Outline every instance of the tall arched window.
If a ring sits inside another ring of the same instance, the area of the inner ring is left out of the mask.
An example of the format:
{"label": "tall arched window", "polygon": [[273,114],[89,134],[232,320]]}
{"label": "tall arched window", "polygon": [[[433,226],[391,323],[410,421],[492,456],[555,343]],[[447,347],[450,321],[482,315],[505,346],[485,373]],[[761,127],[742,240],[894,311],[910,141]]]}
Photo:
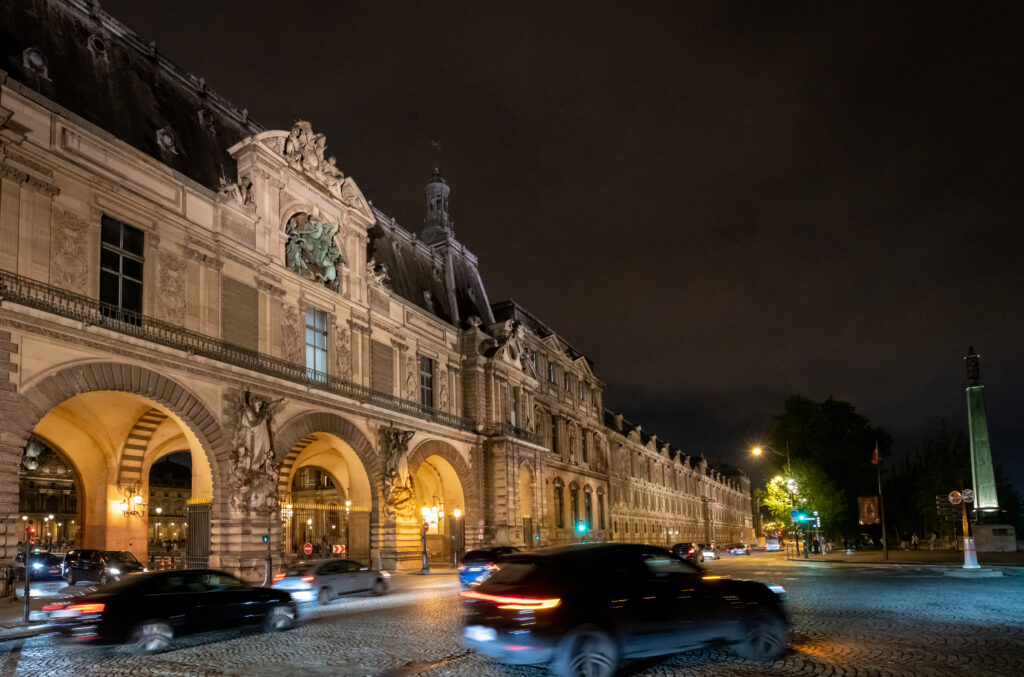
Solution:
{"label": "tall arched window", "polygon": [[592,515],[593,517],[593,493],[590,486],[586,485],[584,489],[584,520],[587,526],[587,530],[591,529],[593,525]]}
{"label": "tall arched window", "polygon": [[564,485],[561,479],[556,478],[554,481],[554,502],[555,522],[556,528],[564,528]]}
{"label": "tall arched window", "polygon": [[579,510],[579,489],[577,484],[574,481],[570,486],[570,502],[571,528],[575,529],[580,517]]}
{"label": "tall arched window", "polygon": [[598,528],[603,531],[606,528],[605,511],[605,493],[603,487],[599,487],[597,491],[598,509]]}

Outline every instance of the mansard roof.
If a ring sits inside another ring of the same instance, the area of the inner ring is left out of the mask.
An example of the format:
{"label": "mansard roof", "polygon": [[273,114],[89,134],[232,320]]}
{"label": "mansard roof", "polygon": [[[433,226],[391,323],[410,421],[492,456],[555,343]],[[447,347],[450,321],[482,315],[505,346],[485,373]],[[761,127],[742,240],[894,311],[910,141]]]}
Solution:
{"label": "mansard roof", "polygon": [[[158,51],[94,4],[80,0],[21,0],[0,3],[0,67],[11,79],[213,191],[219,189],[221,176],[234,182],[237,164],[227,151],[237,141],[263,129],[248,119],[246,111],[237,109],[206,87],[203,79],[187,73],[160,55]],[[33,70],[25,56],[26,50],[35,48],[45,59],[45,67]],[[171,144],[165,134],[158,139],[159,130],[169,131]]]}
{"label": "mansard roof", "polygon": [[495,321],[500,322],[511,319],[525,326],[541,339],[553,337],[557,340],[561,349],[568,358],[573,361],[583,358],[586,362],[587,367],[593,375],[594,366],[593,362],[559,335],[540,319],[513,300],[509,299],[495,303],[491,307],[494,313]]}
{"label": "mansard roof", "polygon": [[[440,246],[426,244],[376,207],[371,207],[377,223],[369,232],[367,257],[387,266],[388,287],[397,295],[448,323],[463,328],[468,318],[475,315],[488,324],[493,322],[475,256],[452,238]],[[450,280],[446,271],[446,261],[450,261],[452,272]]]}

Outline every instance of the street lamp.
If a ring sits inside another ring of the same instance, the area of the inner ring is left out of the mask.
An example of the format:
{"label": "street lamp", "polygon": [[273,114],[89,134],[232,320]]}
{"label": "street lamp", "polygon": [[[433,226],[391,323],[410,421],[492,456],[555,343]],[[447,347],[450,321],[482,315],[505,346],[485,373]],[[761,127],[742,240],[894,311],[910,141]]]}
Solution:
{"label": "street lamp", "polygon": [[462,512],[459,508],[455,508],[452,512],[454,520],[452,538],[452,546],[454,566],[457,568],[460,557],[461,544],[460,523],[460,519]]}
{"label": "street lamp", "polygon": [[[751,454],[755,456],[761,456],[764,451],[769,451],[777,456],[786,458],[786,475],[785,482],[791,510],[794,506],[793,498],[797,491],[797,485],[791,469],[791,460],[789,450],[789,444],[787,441],[785,454],[767,445],[755,447],[751,449]],[[800,553],[800,539],[794,522],[793,530],[797,557]],[[776,476],[773,481],[777,481],[783,478]]]}

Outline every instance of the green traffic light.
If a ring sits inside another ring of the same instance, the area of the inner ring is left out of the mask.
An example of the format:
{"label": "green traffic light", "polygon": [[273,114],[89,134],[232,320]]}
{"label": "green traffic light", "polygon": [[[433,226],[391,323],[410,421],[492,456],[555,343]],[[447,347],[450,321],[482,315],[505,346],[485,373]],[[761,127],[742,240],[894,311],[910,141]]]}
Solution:
{"label": "green traffic light", "polygon": [[577,523],[577,531],[583,534],[586,530],[586,523],[581,521]]}

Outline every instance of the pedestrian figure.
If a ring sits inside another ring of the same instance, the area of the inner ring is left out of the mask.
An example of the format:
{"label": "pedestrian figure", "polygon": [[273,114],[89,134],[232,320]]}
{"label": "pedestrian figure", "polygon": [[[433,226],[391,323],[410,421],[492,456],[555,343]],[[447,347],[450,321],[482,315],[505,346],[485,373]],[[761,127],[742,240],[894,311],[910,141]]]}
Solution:
{"label": "pedestrian figure", "polygon": [[919,545],[919,538],[916,533],[915,531],[912,535],[911,539],[911,543],[914,550],[917,550]]}
{"label": "pedestrian figure", "polygon": [[932,533],[931,531],[930,537],[929,550],[934,550],[934,547],[937,536],[937,533],[933,531]]}

